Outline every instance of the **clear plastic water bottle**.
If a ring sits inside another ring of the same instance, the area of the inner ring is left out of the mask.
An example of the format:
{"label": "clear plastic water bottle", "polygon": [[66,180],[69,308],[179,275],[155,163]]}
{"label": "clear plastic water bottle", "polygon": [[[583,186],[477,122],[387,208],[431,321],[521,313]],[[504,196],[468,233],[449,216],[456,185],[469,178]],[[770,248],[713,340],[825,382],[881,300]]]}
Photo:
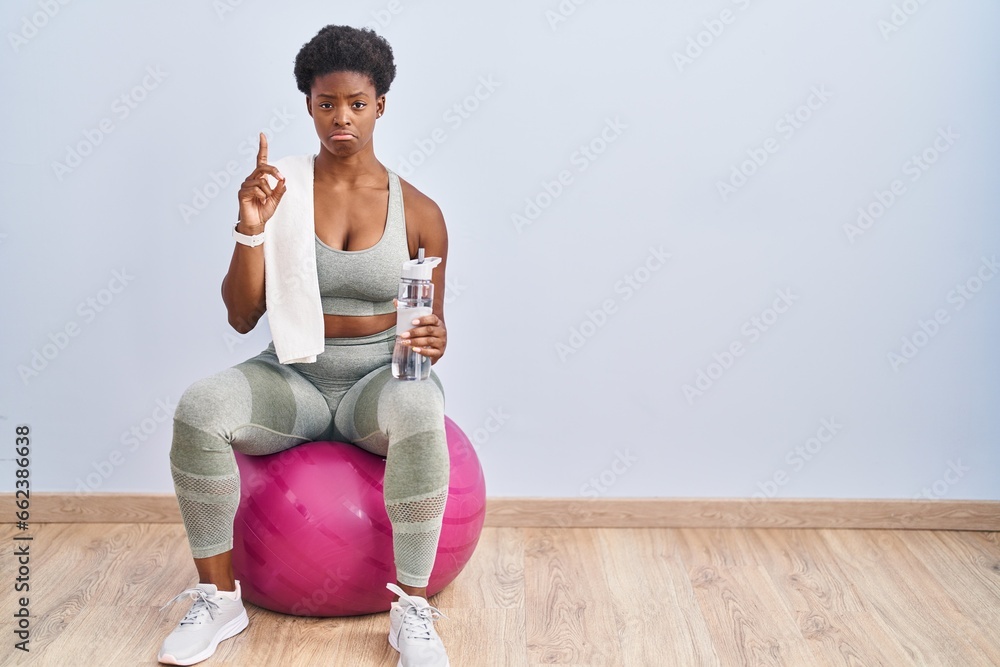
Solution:
{"label": "clear plastic water bottle", "polygon": [[401,334],[414,328],[412,320],[432,313],[434,286],[431,280],[432,271],[442,260],[438,257],[424,257],[424,248],[419,248],[417,259],[407,261],[403,263],[397,301],[396,340],[392,358],[391,368],[393,377],[402,380],[424,380],[429,377],[431,368],[431,359],[421,354],[414,352],[412,348],[404,343]]}

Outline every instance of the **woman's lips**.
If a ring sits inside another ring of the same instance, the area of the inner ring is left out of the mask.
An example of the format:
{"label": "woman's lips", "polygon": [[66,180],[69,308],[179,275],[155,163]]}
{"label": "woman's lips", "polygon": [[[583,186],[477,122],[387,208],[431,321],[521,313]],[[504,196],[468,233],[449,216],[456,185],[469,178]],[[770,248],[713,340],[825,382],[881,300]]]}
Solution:
{"label": "woman's lips", "polygon": [[331,139],[336,140],[346,140],[353,139],[354,135],[347,133],[335,133],[330,136]]}

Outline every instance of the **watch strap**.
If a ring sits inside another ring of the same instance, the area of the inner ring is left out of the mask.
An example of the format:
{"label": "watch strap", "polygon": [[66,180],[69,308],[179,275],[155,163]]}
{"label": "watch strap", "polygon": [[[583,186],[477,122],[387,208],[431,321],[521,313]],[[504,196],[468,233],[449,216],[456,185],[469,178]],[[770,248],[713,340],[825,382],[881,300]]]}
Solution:
{"label": "watch strap", "polygon": [[264,243],[266,229],[259,234],[255,235],[246,235],[237,231],[238,223],[233,230],[233,237],[237,243],[251,247],[256,247]]}

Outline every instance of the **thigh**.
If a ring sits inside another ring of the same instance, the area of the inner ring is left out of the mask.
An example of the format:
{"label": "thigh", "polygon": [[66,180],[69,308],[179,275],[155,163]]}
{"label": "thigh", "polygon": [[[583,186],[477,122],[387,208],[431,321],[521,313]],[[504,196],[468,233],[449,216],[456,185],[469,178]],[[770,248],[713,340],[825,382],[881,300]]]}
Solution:
{"label": "thigh", "polygon": [[[341,401],[334,416],[336,439],[352,443],[380,456],[387,457],[389,440],[404,435],[403,431],[417,431],[443,428],[444,394],[442,382],[432,368],[429,379],[421,381],[404,381],[392,377],[391,366],[387,364],[365,375],[350,388]],[[390,423],[390,416],[408,422],[404,425]]]}
{"label": "thigh", "polygon": [[250,393],[250,415],[248,421],[233,430],[233,447],[238,451],[249,454],[270,454],[305,442],[323,439],[331,434],[333,417],[326,397],[312,382],[292,367],[280,364],[272,350],[268,349],[260,355],[234,367],[246,378]]}
{"label": "thigh", "polygon": [[294,369],[280,364],[270,348],[257,356],[195,383],[182,396],[176,416],[175,429],[190,430],[190,437],[196,441],[198,435],[207,436],[240,452],[257,455],[274,453],[305,442],[320,439],[328,435],[332,425],[332,415],[328,404],[322,393]]}

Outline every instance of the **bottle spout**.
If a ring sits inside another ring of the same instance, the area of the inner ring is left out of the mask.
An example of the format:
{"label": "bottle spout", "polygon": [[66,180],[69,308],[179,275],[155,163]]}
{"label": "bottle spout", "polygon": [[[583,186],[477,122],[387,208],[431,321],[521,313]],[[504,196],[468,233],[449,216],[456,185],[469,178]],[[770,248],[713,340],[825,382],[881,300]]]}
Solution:
{"label": "bottle spout", "polygon": [[424,248],[419,248],[417,259],[408,260],[403,263],[401,277],[405,279],[416,280],[430,280],[432,275],[432,271],[441,261],[441,257],[428,257],[424,256]]}

